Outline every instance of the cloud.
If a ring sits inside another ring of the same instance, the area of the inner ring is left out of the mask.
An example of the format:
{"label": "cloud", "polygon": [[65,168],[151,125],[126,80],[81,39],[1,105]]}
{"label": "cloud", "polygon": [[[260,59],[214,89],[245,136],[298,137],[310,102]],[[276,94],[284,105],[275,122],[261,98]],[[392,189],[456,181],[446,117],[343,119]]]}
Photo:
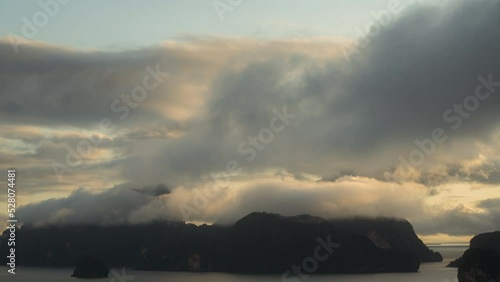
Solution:
{"label": "cloud", "polygon": [[[434,128],[442,128],[447,136],[446,144],[438,146],[435,153],[418,170],[419,174],[434,175],[436,171],[453,173],[453,168],[466,166],[484,152],[478,143],[489,140],[499,127],[496,118],[500,105],[497,91],[466,118],[460,118],[462,125],[456,130],[452,128],[457,123],[448,121],[451,116],[458,117],[453,111],[446,122],[442,116],[456,105],[463,104],[466,97],[474,95],[479,76],[486,78],[491,74],[493,80],[500,81],[499,55],[494,46],[500,41],[500,34],[495,27],[498,23],[498,3],[486,2],[482,5],[464,4],[446,9],[426,7],[411,9],[403,18],[371,40],[367,47],[354,54],[348,64],[339,57],[319,58],[293,49],[276,54],[272,44],[245,56],[251,58],[242,66],[224,68],[215,79],[204,112],[204,121],[181,139],[171,143],[153,161],[161,171],[152,171],[142,177],[155,177],[167,171],[190,178],[199,176],[224,165],[227,160],[243,158],[237,152],[238,144],[257,132],[268,123],[272,108],[287,104],[299,118],[251,164],[243,163],[246,172],[273,167],[282,167],[292,172],[315,173],[327,178],[334,177],[343,171],[352,171],[356,174],[383,179],[386,172],[395,170],[399,166],[398,155],[407,156],[418,148],[413,141],[431,138]],[[477,175],[475,170],[464,171],[462,179]],[[418,176],[407,180],[434,182]],[[139,170],[133,165],[126,171],[132,175]],[[496,156],[482,154],[488,158]]]}
{"label": "cloud", "polygon": [[167,188],[163,185],[159,185],[155,187],[144,187],[137,189],[133,189],[128,185],[119,185],[100,193],[92,193],[84,189],[79,189],[72,192],[68,197],[56,199],[50,199],[39,203],[29,204],[24,206],[18,210],[18,216],[22,219],[22,223],[27,223],[36,225],[59,224],[72,224],[109,225],[130,224],[135,212],[142,207],[160,200],[158,197],[169,193]]}
{"label": "cloud", "polygon": [[435,234],[439,232],[455,236],[468,235],[494,231],[499,229],[500,215],[500,198],[494,198],[486,200],[480,201],[473,206],[459,205],[453,208],[448,209],[433,216],[432,220],[426,222],[422,221],[418,226],[422,234]]}
{"label": "cloud", "polygon": [[[241,215],[254,209],[288,213],[311,213],[321,216],[364,214],[400,215],[411,207],[409,215],[427,233],[438,229],[427,216],[432,216],[440,222],[458,223],[465,217],[463,232],[472,232],[478,222],[490,220],[475,212],[470,214],[460,205],[441,211],[442,216],[421,209],[427,198],[447,195],[441,188],[451,183],[498,189],[500,157],[498,113],[500,109],[500,88],[482,85],[481,91],[491,90],[491,97],[478,101],[478,109],[461,114],[456,111],[475,93],[481,77],[500,82],[499,47],[500,1],[485,1],[480,4],[461,1],[444,7],[418,6],[406,9],[403,16],[370,40],[368,45],[356,52],[346,61],[343,55],[344,43],[338,38],[275,40],[271,41],[237,38],[192,36],[144,49],[115,52],[70,49],[53,46],[27,43],[19,47],[22,55],[14,56],[7,41],[0,42],[0,113],[3,127],[12,129],[0,142],[15,153],[0,151],[0,159],[12,160],[14,165],[32,164],[25,172],[25,181],[32,183],[26,191],[45,189],[58,183],[51,170],[50,160],[64,161],[67,154],[66,146],[75,149],[80,139],[98,134],[104,141],[84,158],[84,164],[65,176],[65,193],[83,185],[93,191],[125,182],[140,183],[139,187],[168,183],[172,193],[147,200],[143,194],[131,206],[135,213],[119,212],[123,222],[139,222],[141,218],[174,217],[178,215],[177,204],[192,200],[194,189],[214,184],[209,173],[226,170],[231,161],[237,162],[242,173],[232,176],[232,184],[197,220],[215,220],[223,215]],[[112,103],[141,83],[148,66],[158,66],[170,75],[123,120],[111,107]],[[296,117],[272,138],[262,149],[254,148],[255,156],[250,162],[240,146],[267,128],[275,115],[273,110],[285,108]],[[407,159],[414,150],[421,150],[415,142],[430,139],[435,128],[442,128],[447,140],[442,144],[437,144],[424,163],[409,170],[397,160],[400,155]],[[57,208],[47,210],[55,222],[62,220],[83,222],[66,203],[55,201]],[[279,171],[283,177],[295,176],[295,183],[262,182],[260,177],[270,171]],[[110,118],[116,129],[110,133],[99,133],[95,129],[103,118]],[[78,190],[70,199],[95,197],[84,190]],[[372,190],[351,179],[366,179]],[[403,200],[408,194],[417,197],[414,202]],[[402,187],[387,195],[387,187]],[[42,186],[33,184],[40,178],[44,180]],[[229,199],[239,201],[240,206],[229,203]],[[466,234],[451,229],[447,229],[452,234]],[[268,191],[272,191],[273,198],[266,198]],[[50,134],[53,138],[42,142]]]}
{"label": "cloud", "polygon": [[170,193],[170,190],[164,185],[159,185],[155,186],[146,186],[139,189],[133,189],[134,191],[148,195],[153,196],[158,196],[165,195]]}
{"label": "cloud", "polygon": [[[400,216],[411,217],[420,214],[423,209],[423,201],[427,192],[425,187],[417,184],[407,185],[389,184],[372,179],[359,177],[346,177],[333,182],[300,181],[287,174],[285,179],[279,177],[263,176],[261,180],[255,183],[243,183],[237,188],[223,188],[217,197],[207,199],[209,205],[192,216],[189,220],[225,223],[231,223],[253,211],[264,211],[280,213],[286,215],[294,215],[298,211],[328,218],[366,214],[377,216],[389,216],[398,212]],[[92,193],[83,189],[76,190],[66,198],[52,199],[24,206],[19,211],[19,216],[25,223],[50,224],[126,224],[140,222],[148,222],[160,219],[169,219],[184,220],[179,211],[179,204],[196,198],[200,191],[185,189],[177,189],[171,192],[163,185],[132,188],[132,184],[116,186],[100,193]],[[394,200],[393,195],[394,189],[413,196]]]}
{"label": "cloud", "polygon": [[[236,188],[223,188],[214,198],[201,196],[209,187],[192,190],[181,188],[171,192],[163,185],[145,187],[135,190],[131,184],[120,185],[99,193],[91,193],[83,189],[78,189],[66,198],[52,199],[24,206],[19,209],[18,213],[23,222],[37,225],[54,224],[88,224],[109,225],[145,223],[160,220],[186,220],[180,211],[180,203],[186,203],[197,210],[188,217],[190,222],[216,222],[220,224],[231,224],[252,211],[264,211],[278,213],[285,215],[310,214],[330,219],[362,215],[398,217],[409,219],[418,233],[423,235],[446,234],[453,236],[466,236],[498,229],[500,214],[499,206],[500,198],[496,198],[448,207],[436,208],[427,201],[428,191],[424,185],[413,183],[395,184],[362,177],[342,177],[333,182],[321,182],[298,180],[288,173],[284,178],[268,175],[253,184],[243,183]],[[205,207],[198,210],[195,202]],[[395,193],[406,196],[395,198]]]}

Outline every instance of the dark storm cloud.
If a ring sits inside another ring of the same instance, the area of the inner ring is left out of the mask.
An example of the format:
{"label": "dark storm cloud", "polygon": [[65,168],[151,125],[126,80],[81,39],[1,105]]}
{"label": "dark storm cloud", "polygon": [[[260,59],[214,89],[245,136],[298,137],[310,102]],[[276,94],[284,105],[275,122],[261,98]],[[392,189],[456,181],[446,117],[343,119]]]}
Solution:
{"label": "dark storm cloud", "polygon": [[[452,5],[440,11],[432,8],[422,8],[409,11],[402,19],[373,39],[368,47],[353,57],[348,69],[352,75],[347,76],[347,89],[340,98],[336,99],[331,112],[335,116],[356,113],[359,126],[349,129],[360,133],[353,138],[351,134],[344,134],[348,138],[344,143],[350,146],[372,147],[379,142],[399,138],[407,134],[411,137],[427,136],[434,127],[450,127],[443,122],[443,113],[455,104],[461,104],[466,96],[473,95],[478,83],[478,74],[486,77],[492,73],[495,82],[500,81],[500,56],[496,50],[500,40],[500,33],[496,27],[500,24],[500,3],[496,1],[478,1],[457,6]],[[479,108],[460,130],[461,134],[475,134],[487,132],[497,125],[495,121],[500,105],[500,88],[490,98],[481,104]]]}
{"label": "dark storm cloud", "polygon": [[[445,8],[415,7],[369,42],[368,46],[353,55],[348,64],[340,58],[320,60],[306,53],[284,51],[267,58],[264,51],[272,53],[277,47],[271,46],[246,56],[253,58],[244,67],[223,69],[212,86],[212,94],[207,102],[206,121],[183,139],[173,143],[153,160],[163,171],[151,172],[154,178],[166,170],[193,177],[223,167],[231,158],[240,161],[245,158],[237,152],[238,145],[267,125],[271,116],[271,108],[286,105],[299,117],[283,132],[251,163],[241,162],[247,171],[268,167],[283,167],[294,173],[299,172],[315,173],[327,178],[336,177],[341,170],[383,179],[383,173],[398,165],[398,155],[407,156],[416,146],[413,140],[430,138],[434,128],[443,128],[449,142],[436,149],[441,153],[429,157],[427,163],[441,162],[440,157],[455,155],[446,165],[457,166],[464,160],[474,157],[480,152],[471,144],[478,140],[488,140],[498,127],[498,113],[500,109],[500,87],[494,86],[491,97],[479,103],[478,109],[470,113],[464,108],[466,118],[455,112],[454,106],[463,104],[465,98],[475,94],[479,75],[496,84],[500,83],[500,56],[496,47],[500,45],[500,3],[496,1],[454,3]],[[467,139],[466,147],[450,145]],[[481,94],[488,93],[487,87],[482,87]],[[138,171],[132,164],[128,172]]]}

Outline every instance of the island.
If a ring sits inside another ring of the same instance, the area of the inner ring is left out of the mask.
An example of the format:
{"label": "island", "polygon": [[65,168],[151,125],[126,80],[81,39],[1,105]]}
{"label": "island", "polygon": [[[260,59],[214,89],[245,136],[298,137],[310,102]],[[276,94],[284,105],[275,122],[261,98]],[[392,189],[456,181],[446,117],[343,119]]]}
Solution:
{"label": "island", "polygon": [[[80,269],[85,269],[89,262],[88,258],[82,263],[81,258],[88,254],[95,258],[99,258],[111,267],[130,267],[140,270],[181,271],[210,271],[236,273],[280,273],[284,278],[313,273],[367,273],[390,272],[417,272],[421,262],[442,261],[441,255],[428,249],[415,233],[410,223],[405,219],[356,217],[329,220],[309,215],[287,216],[261,212],[253,212],[231,225],[195,225],[182,222],[158,222],[136,225],[98,226],[94,225],[82,226],[69,225],[39,226],[24,225],[18,231],[17,237],[24,243],[18,247],[19,265],[53,267],[71,267],[80,259]],[[5,231],[0,239],[0,254],[8,252],[3,243],[9,233]],[[2,255],[0,260],[2,264],[6,256]],[[104,267],[99,274],[105,275]],[[75,277],[81,272],[75,270]]]}
{"label": "island", "polygon": [[489,233],[484,233],[477,235],[471,239],[469,249],[465,251],[462,256],[449,264],[448,267],[458,267],[458,272],[457,277],[460,282],[479,282],[500,281],[500,231],[497,231]]}

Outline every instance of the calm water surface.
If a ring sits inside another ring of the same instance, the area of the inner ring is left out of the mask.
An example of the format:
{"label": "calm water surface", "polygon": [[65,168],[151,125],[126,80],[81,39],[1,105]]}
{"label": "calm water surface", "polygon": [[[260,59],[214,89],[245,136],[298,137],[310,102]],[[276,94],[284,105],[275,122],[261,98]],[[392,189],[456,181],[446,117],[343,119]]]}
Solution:
{"label": "calm water surface", "polygon": [[[129,281],[140,282],[159,282],[163,281],[186,282],[194,282],[198,281],[207,282],[253,282],[257,281],[276,282],[282,281],[280,275],[236,275],[220,273],[190,273],[136,271],[131,269],[126,269],[126,274],[130,276],[129,280],[111,275],[105,279],[78,279],[69,277],[74,269],[66,268],[48,268],[22,267],[18,268],[15,275],[7,274],[7,267],[0,266],[0,281],[25,282],[41,282],[45,281],[56,282],[71,281],[69,282],[82,281],[87,281],[98,282],[102,281],[117,282],[125,282]],[[418,273],[366,274],[368,275],[312,275],[305,281],[312,282],[338,281],[340,282],[353,281],[387,282],[398,281],[410,282],[423,281],[447,282],[456,281],[456,269],[444,267],[448,262],[461,255],[465,250],[466,246],[442,246],[438,247],[432,246],[431,249],[438,251],[443,255],[444,261],[440,263],[432,263],[422,264]],[[297,281],[289,279],[288,281]]]}

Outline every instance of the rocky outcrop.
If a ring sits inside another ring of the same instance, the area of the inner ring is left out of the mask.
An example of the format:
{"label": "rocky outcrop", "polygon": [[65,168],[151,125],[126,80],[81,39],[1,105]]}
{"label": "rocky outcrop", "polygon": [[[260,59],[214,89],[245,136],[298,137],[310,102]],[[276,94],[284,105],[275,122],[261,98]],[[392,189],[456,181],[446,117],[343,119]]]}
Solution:
{"label": "rocky outcrop", "polygon": [[493,249],[475,249],[471,248],[464,253],[462,261],[458,268],[458,273],[457,277],[460,282],[496,282],[500,281],[500,253]]}
{"label": "rocky outcrop", "polygon": [[497,232],[485,233],[477,235],[471,239],[470,244],[470,248],[473,249],[493,249],[497,251],[498,252],[500,252],[500,231],[495,231]]}
{"label": "rocky outcrop", "polygon": [[455,260],[450,262],[446,267],[450,267],[457,268],[463,263],[463,257],[460,257],[456,259]]}
{"label": "rocky outcrop", "polygon": [[471,239],[470,248],[459,258],[449,263],[448,267],[458,267],[458,273],[457,277],[460,282],[491,282],[500,281],[500,232],[496,231],[496,232],[480,234]]}
{"label": "rocky outcrop", "polygon": [[[370,239],[363,235],[339,228],[335,223],[320,218],[307,215],[288,217],[265,213],[252,213],[236,223],[221,250],[222,254],[221,268],[234,272],[269,273],[282,273],[293,266],[297,266],[307,272],[308,268],[313,269],[315,273],[364,273],[387,272],[413,272],[418,270],[420,263],[417,257],[408,251],[388,248],[384,249],[378,248]],[[315,258],[315,254],[321,254],[321,258]]]}
{"label": "rocky outcrop", "polygon": [[86,255],[77,260],[76,267],[74,273],[70,276],[80,278],[103,278],[108,277],[109,269],[103,262],[96,258],[88,255]]}
{"label": "rocky outcrop", "polygon": [[409,252],[416,256],[421,262],[441,262],[443,258],[440,253],[431,250],[419,239],[410,223],[406,219],[384,218],[369,218],[355,217],[357,218],[342,219],[338,219],[331,221],[336,225],[343,230],[368,237],[377,247],[385,249],[390,249]]}

